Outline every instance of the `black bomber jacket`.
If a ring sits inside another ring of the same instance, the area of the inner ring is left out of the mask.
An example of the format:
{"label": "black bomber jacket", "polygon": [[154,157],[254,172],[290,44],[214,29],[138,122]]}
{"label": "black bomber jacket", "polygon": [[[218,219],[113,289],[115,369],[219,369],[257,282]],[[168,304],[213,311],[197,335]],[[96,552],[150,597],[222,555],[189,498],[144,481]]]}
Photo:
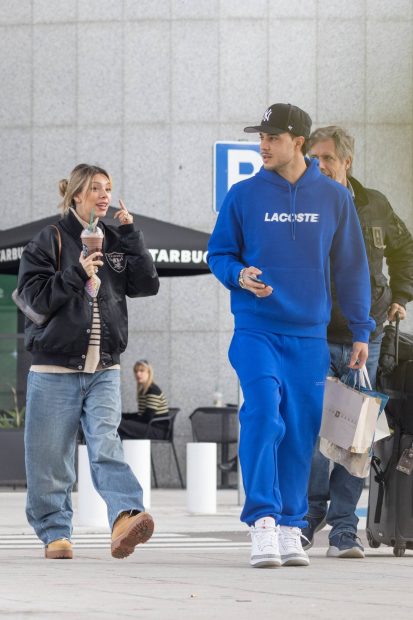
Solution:
{"label": "black bomber jacket", "polygon": [[[393,210],[385,196],[379,191],[363,187],[355,178],[351,176],[349,180],[354,192],[354,201],[359,219],[365,243],[370,272],[371,288],[371,307],[370,314],[376,322],[376,330],[370,335],[370,340],[377,338],[382,332],[388,309],[392,302],[405,306],[413,297],[413,239],[406,226]],[[332,306],[331,319],[328,328],[328,340],[333,343],[346,344],[352,344],[352,335],[347,326],[347,322],[340,310],[334,288],[332,283]],[[383,272],[384,258],[388,264],[389,282]]]}
{"label": "black bomber jacket", "polygon": [[[20,264],[18,280],[18,292],[36,312],[51,317],[41,326],[37,326],[27,319],[25,325],[25,346],[32,354],[34,364],[57,365],[79,370],[83,370],[89,343],[92,321],[92,300],[84,289],[88,276],[79,262],[82,247],[80,237],[82,225],[70,211],[58,224],[62,243],[59,272],[58,267],[58,244],[56,230],[51,226],[44,228],[24,249]],[[104,368],[119,362],[120,354],[126,349],[128,334],[128,324],[126,296],[133,298],[154,295],[159,291],[159,279],[151,256],[145,247],[142,233],[136,230],[134,224],[123,225],[115,228],[99,222],[98,226],[104,231],[103,263],[98,272],[101,283],[98,295],[98,300],[101,322],[101,363]]]}

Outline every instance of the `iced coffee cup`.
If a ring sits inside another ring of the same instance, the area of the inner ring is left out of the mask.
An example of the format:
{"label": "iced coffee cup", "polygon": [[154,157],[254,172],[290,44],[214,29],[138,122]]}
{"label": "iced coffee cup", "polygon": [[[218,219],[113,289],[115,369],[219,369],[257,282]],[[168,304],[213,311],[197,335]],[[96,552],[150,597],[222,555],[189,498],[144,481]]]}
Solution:
{"label": "iced coffee cup", "polygon": [[103,240],[104,236],[102,230],[96,226],[95,229],[91,230],[88,228],[84,229],[81,234],[81,238],[83,249],[83,255],[86,257],[93,253],[97,251],[101,251],[103,246]]}

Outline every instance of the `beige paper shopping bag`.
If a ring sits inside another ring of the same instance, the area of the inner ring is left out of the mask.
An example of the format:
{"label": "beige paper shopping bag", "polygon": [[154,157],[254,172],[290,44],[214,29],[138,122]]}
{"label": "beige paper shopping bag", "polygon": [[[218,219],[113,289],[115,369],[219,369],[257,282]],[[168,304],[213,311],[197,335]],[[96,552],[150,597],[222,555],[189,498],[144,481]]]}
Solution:
{"label": "beige paper shopping bag", "polygon": [[336,377],[327,377],[324,397],[322,422],[320,432],[320,436],[345,449],[353,452],[362,453],[369,449],[373,440],[377,420],[381,405],[381,399],[367,394],[342,382]]}

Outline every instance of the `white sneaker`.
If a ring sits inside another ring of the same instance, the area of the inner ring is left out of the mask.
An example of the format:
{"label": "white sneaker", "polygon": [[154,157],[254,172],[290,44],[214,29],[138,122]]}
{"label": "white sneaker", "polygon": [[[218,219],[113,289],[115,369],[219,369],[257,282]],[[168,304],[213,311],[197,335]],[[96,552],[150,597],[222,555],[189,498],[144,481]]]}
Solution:
{"label": "white sneaker", "polygon": [[265,517],[256,521],[254,525],[250,529],[252,544],[250,563],[252,567],[281,567],[281,560],[278,541],[280,527],[276,526],[274,518],[270,517]]}
{"label": "white sneaker", "polygon": [[282,566],[309,566],[309,557],[302,547],[301,538],[301,532],[300,528],[296,527],[280,526],[279,539],[279,546],[281,557],[281,562]]}

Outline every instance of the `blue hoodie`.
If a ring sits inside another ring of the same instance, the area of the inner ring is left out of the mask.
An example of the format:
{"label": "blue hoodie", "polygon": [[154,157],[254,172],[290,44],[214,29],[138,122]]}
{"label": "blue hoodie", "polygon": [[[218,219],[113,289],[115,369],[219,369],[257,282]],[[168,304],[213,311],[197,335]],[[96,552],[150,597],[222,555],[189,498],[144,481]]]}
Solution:
{"label": "blue hoodie", "polygon": [[[370,279],[365,247],[358,218],[349,191],[343,186],[322,174],[317,161],[306,159],[307,170],[294,185],[275,172],[262,169],[254,176],[234,185],[228,193],[220,212],[208,245],[208,262],[212,272],[231,292],[231,309],[235,317],[235,327],[262,330],[285,335],[325,338],[331,310],[330,279],[330,258],[340,306],[347,319],[355,341],[367,342],[376,323],[369,317],[370,303]],[[261,299],[238,285],[239,272],[246,266],[253,266],[262,270],[262,280],[273,287],[272,295]]]}

